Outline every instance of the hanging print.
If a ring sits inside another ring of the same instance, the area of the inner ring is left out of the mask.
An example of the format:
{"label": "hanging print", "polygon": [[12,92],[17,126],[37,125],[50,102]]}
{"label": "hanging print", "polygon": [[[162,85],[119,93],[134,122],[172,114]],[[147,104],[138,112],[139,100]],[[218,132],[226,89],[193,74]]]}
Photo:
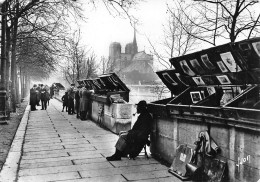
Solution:
{"label": "hanging print", "polygon": [[228,52],[220,54],[221,57],[223,61],[227,67],[231,72],[237,72],[241,71],[241,68],[239,66],[235,61],[235,60],[232,55],[231,52]]}
{"label": "hanging print", "polygon": [[195,76],[195,74],[190,68],[185,60],[181,60],[183,61],[180,61],[180,65],[184,73],[185,73],[190,76]]}
{"label": "hanging print", "polygon": [[203,68],[202,68],[197,59],[192,59],[194,60],[190,60],[190,62],[192,66],[197,72],[199,74],[203,74],[204,72]]}
{"label": "hanging print", "polygon": [[222,72],[228,72],[228,70],[227,69],[222,61],[218,61],[217,64]]}
{"label": "hanging print", "polygon": [[203,55],[202,54],[201,59],[202,61],[205,66],[206,67],[210,70],[214,70],[215,68],[215,66],[210,62],[207,54]]}
{"label": "hanging print", "polygon": [[178,85],[170,76],[168,73],[162,73],[162,75],[166,81],[174,86]]}
{"label": "hanging print", "polygon": [[197,85],[205,85],[205,83],[202,79],[201,77],[192,77],[192,78]]}

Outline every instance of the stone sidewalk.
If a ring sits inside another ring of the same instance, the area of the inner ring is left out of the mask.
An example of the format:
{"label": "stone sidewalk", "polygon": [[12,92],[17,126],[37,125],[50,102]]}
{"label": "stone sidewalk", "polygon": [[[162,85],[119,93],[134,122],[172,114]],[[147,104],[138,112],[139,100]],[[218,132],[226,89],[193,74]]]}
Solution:
{"label": "stone sidewalk", "polygon": [[105,157],[113,154],[115,149],[114,146],[118,136],[98,126],[92,121],[83,121],[76,119],[75,115],[69,115],[65,112],[61,112],[62,105],[59,101],[52,99],[47,110],[40,110],[38,106],[38,110],[30,112],[28,107],[19,127],[11,148],[6,162],[0,174],[0,182],[16,181],[21,182],[63,181],[70,182],[99,182],[144,181],[150,182],[157,181],[166,181],[177,182],[182,181],[168,173],[168,168],[152,158],[147,159],[142,153],[134,160],[129,160],[123,157],[121,161],[107,162]]}

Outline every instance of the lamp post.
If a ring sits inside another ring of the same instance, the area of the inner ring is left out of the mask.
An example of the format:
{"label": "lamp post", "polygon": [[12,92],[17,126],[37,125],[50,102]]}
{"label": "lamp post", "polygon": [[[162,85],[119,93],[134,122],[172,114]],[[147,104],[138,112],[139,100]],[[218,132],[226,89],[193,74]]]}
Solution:
{"label": "lamp post", "polygon": [[6,77],[6,41],[5,36],[6,38],[6,4],[5,0],[0,0],[1,16],[1,71],[0,80],[1,78],[0,85],[0,124],[4,124],[6,123],[5,118],[6,120],[6,85],[5,87]]}

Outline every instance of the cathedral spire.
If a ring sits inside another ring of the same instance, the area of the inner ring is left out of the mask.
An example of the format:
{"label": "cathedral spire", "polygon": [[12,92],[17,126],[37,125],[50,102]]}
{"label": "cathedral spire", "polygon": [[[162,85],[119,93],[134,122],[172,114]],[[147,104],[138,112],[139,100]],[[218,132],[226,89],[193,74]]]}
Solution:
{"label": "cathedral spire", "polygon": [[135,55],[138,51],[138,48],[136,38],[136,26],[135,28],[136,23],[134,23],[134,33],[133,46],[133,50]]}

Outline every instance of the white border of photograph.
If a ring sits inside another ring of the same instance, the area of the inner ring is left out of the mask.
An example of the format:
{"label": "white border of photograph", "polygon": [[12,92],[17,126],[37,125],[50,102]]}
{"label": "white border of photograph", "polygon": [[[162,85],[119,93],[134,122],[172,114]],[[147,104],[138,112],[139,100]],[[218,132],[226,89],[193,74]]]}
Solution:
{"label": "white border of photograph", "polygon": [[[162,73],[162,75],[166,81],[174,86],[178,85],[178,83],[172,79],[168,73]],[[166,78],[166,76],[167,76],[167,77]],[[170,80],[169,81],[169,79],[170,79]]]}
{"label": "white border of photograph", "polygon": [[231,84],[231,83],[228,77],[226,76],[228,75],[222,75],[220,76],[216,76],[220,83],[223,84]]}
{"label": "white border of photograph", "polygon": [[197,85],[205,85],[205,83],[201,77],[192,77],[192,78]]}
{"label": "white border of photograph", "polygon": [[[255,42],[253,43],[252,44],[252,45],[255,51],[260,58],[260,42]],[[256,46],[259,45],[259,48]]]}
{"label": "white border of photograph", "polygon": [[224,72],[228,72],[228,70],[222,61],[218,61],[217,64],[221,71]]}
{"label": "white border of photograph", "polygon": [[[192,91],[194,92],[190,92],[191,99],[193,103],[196,103],[202,100],[201,93],[198,91]],[[200,100],[197,100],[197,96],[195,101],[194,94],[198,94],[199,95],[198,99]]]}
{"label": "white border of photograph", "polygon": [[220,54],[221,58],[225,64],[228,69],[232,72],[237,72],[241,71],[241,69],[237,63],[236,63],[234,58],[231,53],[232,52],[225,52],[227,53],[222,53]]}

